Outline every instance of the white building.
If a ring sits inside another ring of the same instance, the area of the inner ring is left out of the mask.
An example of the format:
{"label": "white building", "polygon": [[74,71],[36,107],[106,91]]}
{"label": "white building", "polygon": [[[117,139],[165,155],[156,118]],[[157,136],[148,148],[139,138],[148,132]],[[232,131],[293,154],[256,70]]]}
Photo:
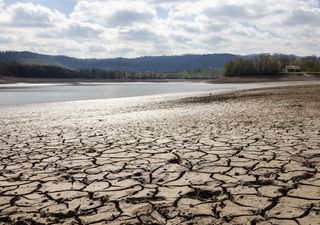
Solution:
{"label": "white building", "polygon": [[300,66],[292,65],[288,66],[286,66],[285,71],[286,72],[302,72],[302,70]]}

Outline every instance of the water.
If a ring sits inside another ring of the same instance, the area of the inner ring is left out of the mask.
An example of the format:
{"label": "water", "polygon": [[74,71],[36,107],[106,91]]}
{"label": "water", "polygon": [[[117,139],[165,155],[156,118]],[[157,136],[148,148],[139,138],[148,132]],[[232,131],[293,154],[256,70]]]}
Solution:
{"label": "water", "polygon": [[16,105],[36,103],[42,103],[57,102],[81,100],[118,98],[125,97],[141,96],[187,92],[196,92],[209,91],[214,89],[218,89],[221,87],[216,87],[214,88],[212,84],[202,83],[181,82],[165,83],[144,83],[109,83],[97,84],[91,83],[69,84],[18,84],[0,85],[0,105]]}
{"label": "water", "polygon": [[301,81],[279,82],[252,83],[232,84],[213,84],[203,83],[181,82],[169,82],[158,83],[154,82],[120,83],[85,83],[69,84],[65,83],[53,84],[26,84],[22,83],[14,84],[0,84],[0,106],[11,105],[19,105],[37,103],[45,103],[83,100],[98,99],[106,99],[126,97],[143,96],[175,93],[192,92],[210,92],[214,93],[232,90],[243,90],[247,89],[286,86],[301,85],[320,84],[319,80],[315,81]]}

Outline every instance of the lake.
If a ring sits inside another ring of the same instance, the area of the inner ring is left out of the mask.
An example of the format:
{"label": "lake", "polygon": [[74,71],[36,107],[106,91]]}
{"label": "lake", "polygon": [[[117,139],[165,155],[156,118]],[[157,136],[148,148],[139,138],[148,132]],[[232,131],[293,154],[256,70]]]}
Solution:
{"label": "lake", "polygon": [[225,88],[227,87],[214,87],[215,85],[204,83],[180,82],[166,82],[160,83],[150,82],[138,82],[134,83],[130,82],[126,83],[90,83],[68,84],[10,84],[0,85],[0,105],[16,105],[36,103],[60,102],[67,101],[86,100],[95,99],[103,99],[127,97],[152,95],[176,93],[189,92],[197,92],[210,91],[214,89]]}
{"label": "lake", "polygon": [[204,92],[210,92],[215,93],[230,90],[239,90],[268,87],[285,86],[320,83],[319,81],[305,81],[303,82],[273,82],[261,83],[239,84],[214,84],[190,82],[135,82],[113,83],[82,83],[70,84],[66,83],[30,84],[23,83],[11,84],[0,84],[0,106],[11,105],[19,105],[37,103],[45,103],[71,101],[99,99],[104,99],[128,97],[142,96],[177,93]]}

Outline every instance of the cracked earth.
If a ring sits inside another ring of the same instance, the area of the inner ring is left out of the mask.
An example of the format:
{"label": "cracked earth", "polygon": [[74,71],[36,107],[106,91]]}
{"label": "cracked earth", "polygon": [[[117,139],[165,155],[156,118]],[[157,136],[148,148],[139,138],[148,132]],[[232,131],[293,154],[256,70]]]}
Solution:
{"label": "cracked earth", "polygon": [[76,224],[87,225],[114,224],[200,224],[297,225],[320,225],[320,85],[245,91],[214,96],[178,99],[152,98],[139,98],[112,100],[104,100],[5,107],[0,108],[0,225],[30,225],[57,224],[71,225]]}

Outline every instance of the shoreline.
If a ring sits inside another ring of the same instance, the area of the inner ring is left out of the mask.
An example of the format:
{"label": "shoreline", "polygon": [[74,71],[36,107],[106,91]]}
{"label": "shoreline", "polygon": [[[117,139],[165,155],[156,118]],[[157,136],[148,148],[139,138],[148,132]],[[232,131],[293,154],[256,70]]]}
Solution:
{"label": "shoreline", "polygon": [[72,84],[85,83],[113,83],[136,82],[153,82],[157,83],[157,82],[161,83],[174,82],[191,82],[200,83],[198,82],[207,83],[219,84],[226,83],[248,83],[265,82],[300,81],[305,81],[320,80],[320,76],[314,75],[272,75],[268,76],[245,76],[241,77],[237,76],[231,77],[226,77],[222,76],[218,78],[212,79],[81,79],[77,78],[73,79],[57,79],[45,78],[41,79],[37,78],[28,78],[6,77],[0,77],[0,84],[30,83],[68,83]]}

